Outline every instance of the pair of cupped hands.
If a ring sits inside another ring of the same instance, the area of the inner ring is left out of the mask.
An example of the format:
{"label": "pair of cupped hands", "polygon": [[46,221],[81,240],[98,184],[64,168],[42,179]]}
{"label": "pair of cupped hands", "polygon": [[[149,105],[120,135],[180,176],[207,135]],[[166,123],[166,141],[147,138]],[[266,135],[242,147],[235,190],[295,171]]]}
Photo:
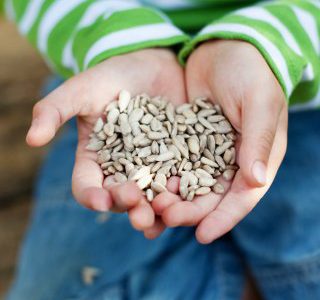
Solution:
{"label": "pair of cupped hands", "polygon": [[[77,116],[79,137],[72,182],[72,188],[74,196],[78,202],[88,208],[99,211],[127,212],[130,222],[134,228],[144,233],[145,237],[152,239],[158,237],[167,227],[196,226],[196,238],[201,243],[210,243],[229,231],[250,212],[270,187],[285,154],[287,141],[287,124],[288,110],[283,91],[275,76],[258,50],[248,43],[234,40],[217,40],[202,44],[191,54],[184,70],[179,64],[175,55],[171,50],[160,48],[143,50],[111,58],[88,70],[73,77],[36,104],[34,108],[32,124],[27,136],[27,143],[32,146],[42,146],[53,139],[58,129],[72,117]],[[237,150],[237,162],[240,168],[231,183],[219,178],[226,191],[223,195],[211,194],[195,198],[193,202],[183,201],[178,193],[179,178],[173,177],[169,178],[167,187],[168,191],[160,194],[150,204],[134,182],[115,184],[111,178],[105,179],[100,167],[96,162],[96,153],[86,150],[90,134],[97,118],[101,116],[108,102],[114,100],[122,89],[129,90],[132,95],[145,92],[151,95],[162,95],[177,105],[200,96],[205,96],[221,106],[224,112],[238,133]]]}

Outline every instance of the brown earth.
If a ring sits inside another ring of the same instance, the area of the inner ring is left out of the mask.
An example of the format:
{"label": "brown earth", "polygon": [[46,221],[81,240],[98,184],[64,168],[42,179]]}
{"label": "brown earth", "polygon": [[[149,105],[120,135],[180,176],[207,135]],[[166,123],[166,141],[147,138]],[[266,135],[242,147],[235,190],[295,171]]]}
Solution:
{"label": "brown earth", "polygon": [[39,97],[39,91],[43,81],[49,73],[47,68],[37,53],[17,32],[14,26],[0,18],[0,39],[1,43],[0,52],[0,299],[12,279],[18,250],[27,222],[30,210],[30,195],[33,180],[39,165],[44,150],[32,149],[26,146],[24,139],[31,118],[32,106]]}

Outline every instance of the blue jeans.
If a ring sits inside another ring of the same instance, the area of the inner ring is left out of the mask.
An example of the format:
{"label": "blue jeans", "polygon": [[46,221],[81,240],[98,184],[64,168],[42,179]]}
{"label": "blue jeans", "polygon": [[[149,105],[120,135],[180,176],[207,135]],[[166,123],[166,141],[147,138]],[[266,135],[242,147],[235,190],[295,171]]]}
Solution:
{"label": "blue jeans", "polygon": [[[35,192],[35,204],[30,227],[23,245],[15,281],[8,296],[7,300],[58,300],[71,299],[92,300],[145,299],[156,300],[195,299],[232,300],[241,298],[246,269],[250,270],[265,299],[279,300],[288,299],[320,300],[320,112],[304,112],[290,115],[288,152],[272,187],[265,197],[253,211],[229,234],[209,245],[203,246],[195,241],[193,228],[179,228],[167,230],[161,237],[154,241],[146,240],[142,234],[132,229],[125,214],[109,214],[107,221],[99,220],[99,214],[80,207],[72,197],[71,188],[71,176],[77,139],[76,126],[74,120],[70,122],[61,136],[55,143],[40,173]],[[90,285],[86,284],[82,277],[83,270],[89,266],[98,269],[99,273]]]}

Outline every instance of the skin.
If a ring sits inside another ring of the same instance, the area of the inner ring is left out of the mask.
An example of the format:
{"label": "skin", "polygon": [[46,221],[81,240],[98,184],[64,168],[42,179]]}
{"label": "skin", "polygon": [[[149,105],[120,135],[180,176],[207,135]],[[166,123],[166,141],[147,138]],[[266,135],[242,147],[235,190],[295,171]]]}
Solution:
{"label": "skin", "polygon": [[[189,58],[186,70],[186,81],[189,100],[203,95],[220,105],[239,135],[238,143],[236,146],[238,155],[237,162],[240,168],[232,182],[226,182],[220,179],[226,190],[224,195],[209,195],[197,198],[192,202],[182,201],[178,195],[167,193],[165,202],[163,201],[164,195],[160,195],[152,202],[156,213],[160,213],[165,224],[170,227],[185,226],[197,226],[196,237],[199,242],[205,244],[210,243],[229,231],[251,211],[271,186],[286,151],[288,112],[284,94],[276,78],[264,59],[256,48],[247,43],[239,41],[226,41],[218,40],[201,45]],[[153,237],[161,234],[159,230]]]}
{"label": "skin", "polygon": [[184,73],[177,61],[176,56],[172,51],[165,49],[149,49],[111,58],[88,70],[70,79],[39,102],[34,106],[32,123],[26,138],[27,143],[31,146],[38,147],[45,145],[52,140],[60,127],[71,118],[76,116],[78,124],[78,145],[72,179],[72,189],[75,199],[84,206],[92,210],[103,211],[127,212],[133,227],[140,231],[158,224],[164,227],[160,218],[156,216],[151,206],[143,197],[141,192],[135,183],[129,182],[121,185],[115,184],[111,177],[105,179],[100,167],[96,162],[96,153],[84,149],[88,143],[90,134],[97,119],[103,112],[107,104],[116,98],[120,90],[125,88],[134,94],[146,92],[151,95],[164,95],[176,105],[182,104],[182,99],[187,99],[184,82]]}
{"label": "skin", "polygon": [[[49,142],[55,135],[60,126],[73,116],[77,116],[78,120],[79,141],[72,182],[74,196],[83,205],[94,210],[103,211],[111,210],[119,212],[128,212],[129,218],[133,227],[144,232],[145,236],[150,239],[158,237],[166,227],[189,226],[196,226],[196,238],[201,243],[209,243],[229,231],[250,212],[270,187],[285,154],[287,139],[287,119],[288,113],[284,94],[272,71],[256,48],[245,42],[218,40],[203,44],[195,50],[188,60],[185,72],[181,69],[172,51],[164,49],[149,49],[108,59],[97,66],[72,78],[45,98],[38,102],[34,109],[32,125],[27,136],[27,143],[32,146],[41,146]],[[192,202],[183,201],[178,195],[179,178],[173,177],[168,182],[168,191],[157,196],[152,203],[152,207],[143,197],[137,186],[133,183],[118,185],[113,183],[112,178],[103,179],[103,175],[96,161],[96,154],[85,150],[92,127],[107,103],[116,98],[119,91],[124,88],[134,94],[146,92],[152,95],[165,95],[176,105],[183,103],[184,99],[192,99],[198,96],[206,96],[220,105],[239,135],[237,147],[239,169],[232,183],[219,179],[226,189],[225,195],[211,194],[197,198]]]}

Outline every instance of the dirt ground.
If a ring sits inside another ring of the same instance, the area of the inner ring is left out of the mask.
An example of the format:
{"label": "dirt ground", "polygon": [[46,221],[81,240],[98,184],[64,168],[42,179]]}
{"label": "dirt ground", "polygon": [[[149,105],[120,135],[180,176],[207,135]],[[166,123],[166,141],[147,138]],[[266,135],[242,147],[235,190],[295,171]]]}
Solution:
{"label": "dirt ground", "polygon": [[17,32],[14,26],[0,18],[0,103],[0,299],[12,280],[15,264],[20,242],[27,224],[31,203],[31,197],[32,183],[42,156],[45,150],[31,149],[26,146],[24,139],[31,118],[32,106],[39,97],[40,88],[49,72],[38,54]]}

